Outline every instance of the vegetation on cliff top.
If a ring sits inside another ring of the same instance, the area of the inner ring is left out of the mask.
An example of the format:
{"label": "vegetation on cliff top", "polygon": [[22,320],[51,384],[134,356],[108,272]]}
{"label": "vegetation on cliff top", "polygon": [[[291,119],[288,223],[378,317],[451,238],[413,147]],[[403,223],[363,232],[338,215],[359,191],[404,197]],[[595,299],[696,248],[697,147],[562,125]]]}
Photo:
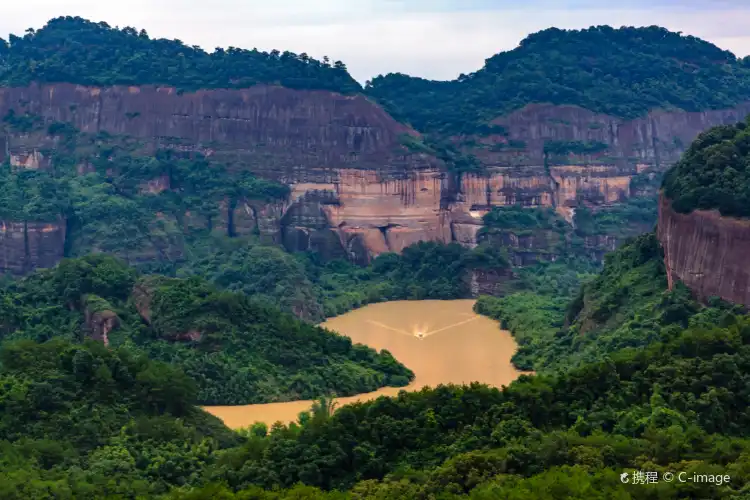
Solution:
{"label": "vegetation on cliff top", "polygon": [[196,384],[178,367],[151,361],[126,348],[109,349],[97,341],[76,345],[57,338],[45,343],[29,341],[4,342],[0,348],[0,497],[4,499],[82,499],[151,497],[197,478],[216,450],[239,444],[242,438],[227,429],[220,421],[195,407]]}
{"label": "vegetation on cliff top", "polygon": [[[197,400],[204,404],[241,404],[312,398],[325,394],[348,395],[371,391],[386,385],[405,386],[413,374],[385,351],[381,353],[360,345],[352,345],[352,340],[301,321],[273,306],[259,303],[246,295],[219,291],[199,278],[177,279],[158,276],[139,277],[137,272],[112,257],[93,255],[78,259],[63,260],[55,269],[38,272],[1,290],[3,318],[0,328],[0,339],[31,339],[39,341],[62,337],[70,341],[79,341],[89,336],[99,337],[106,333],[110,347],[122,346],[181,368],[197,384]],[[97,305],[107,304],[120,326],[107,333],[91,317],[91,313],[101,311],[91,309],[92,296]]]}
{"label": "vegetation on cliff top", "polygon": [[318,61],[304,54],[274,51],[268,53],[231,47],[208,53],[197,46],[187,46],[181,40],[151,39],[145,30],[138,31],[129,27],[118,29],[101,22],[93,22],[77,17],[60,17],[51,20],[40,30],[29,29],[22,37],[10,35],[9,42],[0,39],[0,84],[8,86],[23,86],[33,82],[66,82],[87,85],[168,85],[187,90],[218,88],[242,88],[260,84],[278,85],[295,89],[317,89],[348,93],[361,91],[361,86],[350,76],[343,62]]}
{"label": "vegetation on cliff top", "polygon": [[422,131],[452,135],[488,133],[493,119],[531,103],[569,104],[623,118],[637,117],[657,108],[693,111],[730,107],[750,98],[750,66],[746,60],[739,60],[731,53],[702,40],[653,26],[645,28],[598,26],[583,30],[564,30],[552,28],[530,35],[515,49],[489,57],[481,70],[451,81],[431,81],[402,74],[390,74],[373,78],[366,87],[366,92],[383,103],[393,115]]}
{"label": "vegetation on cliff top", "polygon": [[709,210],[716,209],[724,216],[750,217],[750,117],[735,125],[718,126],[704,132],[692,143],[679,162],[670,169],[665,176],[663,185],[665,195],[671,200],[673,209],[684,214],[697,209]]}

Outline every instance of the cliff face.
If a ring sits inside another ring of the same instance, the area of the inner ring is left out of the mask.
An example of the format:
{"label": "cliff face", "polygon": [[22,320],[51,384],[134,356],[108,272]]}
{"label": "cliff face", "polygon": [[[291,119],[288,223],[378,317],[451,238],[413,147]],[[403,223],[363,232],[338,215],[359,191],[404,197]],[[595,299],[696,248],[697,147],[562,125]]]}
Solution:
{"label": "cliff face", "polygon": [[[322,243],[308,243],[313,237],[307,233],[324,231],[318,238],[329,243],[339,240],[339,248],[357,261],[365,261],[383,251],[400,251],[404,246],[419,240],[456,241],[469,246],[475,245],[484,214],[493,207],[519,204],[524,206],[553,207],[565,211],[582,203],[598,206],[622,202],[633,196],[654,195],[639,186],[630,186],[634,177],[642,172],[663,171],[677,161],[686,147],[700,132],[716,125],[737,122],[750,112],[750,102],[734,109],[694,113],[656,111],[642,118],[629,121],[595,113],[573,106],[531,105],[492,122],[505,128],[508,134],[474,138],[474,145],[464,149],[479,158],[486,168],[485,175],[467,174],[457,176],[436,168],[405,172],[396,180],[375,172],[332,170],[332,184],[299,184],[295,191],[327,191],[331,196],[311,211],[320,214],[315,226],[306,228],[304,238],[295,238],[288,248],[323,248]],[[539,238],[507,242],[516,251],[515,258],[525,263],[537,260],[542,253],[554,259],[554,244],[546,245]],[[586,238],[585,252],[598,260],[623,238],[604,234]],[[549,144],[573,145],[572,151],[562,154],[551,154]],[[583,154],[575,151],[576,146],[598,144],[597,152]],[[296,218],[294,232],[303,231],[304,222]]]}
{"label": "cliff face", "polygon": [[736,108],[698,112],[677,112],[655,111],[641,118],[626,120],[603,114],[598,114],[576,106],[557,106],[546,104],[532,104],[508,115],[496,119],[493,123],[506,129],[508,135],[504,140],[520,142],[524,145],[522,156],[516,151],[503,150],[485,154],[483,160],[489,163],[514,162],[522,164],[542,164],[550,155],[545,147],[551,141],[575,141],[604,144],[608,148],[580,158],[589,162],[616,165],[635,169],[637,164],[648,164],[666,167],[677,161],[682,153],[699,133],[711,127],[741,121],[750,111],[750,103],[744,103]]}
{"label": "cliff face", "polygon": [[47,222],[15,221],[6,221],[0,220],[0,273],[23,274],[39,267],[43,268],[52,267],[63,257],[65,241],[65,221]]}
{"label": "cliff face", "polygon": [[694,211],[689,214],[681,214],[674,211],[668,199],[661,195],[659,205],[659,219],[657,235],[664,249],[669,288],[673,287],[676,280],[680,280],[692,290],[702,301],[713,295],[738,304],[750,305],[750,270],[747,265],[750,246],[750,221],[720,216],[717,211]]}
{"label": "cliff face", "polygon": [[[25,113],[41,117],[48,122],[67,122],[86,134],[104,132],[141,139],[150,146],[194,150],[246,167],[259,174],[289,182],[302,182],[311,177],[323,178],[329,169],[355,165],[359,168],[412,167],[420,165],[420,157],[399,153],[399,135],[410,132],[409,128],[397,122],[378,106],[362,96],[346,96],[326,91],[300,91],[261,85],[241,90],[210,90],[182,93],[171,87],[122,87],[95,88],[68,84],[54,84],[15,88],[0,88],[0,112],[4,117],[11,108],[18,115]],[[36,163],[34,152],[26,150],[17,161]]]}
{"label": "cliff face", "polygon": [[[212,221],[188,213],[178,221],[158,216],[146,248],[133,250],[128,258],[138,262],[165,256],[179,258],[182,234],[206,228],[234,235],[256,232],[293,250],[317,250],[329,258],[344,257],[363,264],[382,252],[396,251],[420,240],[457,241],[469,246],[476,245],[484,214],[493,207],[520,204],[526,206],[555,207],[564,212],[582,203],[597,205],[615,203],[634,195],[630,180],[645,169],[662,170],[672,164],[695,136],[710,126],[737,121],[750,111],[750,104],[733,109],[700,113],[656,112],[637,120],[625,121],[572,106],[531,105],[494,121],[505,128],[508,134],[477,138],[470,150],[485,165],[485,175],[450,173],[439,160],[425,154],[411,154],[400,143],[401,134],[416,134],[363,96],[346,96],[324,91],[298,91],[264,85],[242,90],[214,90],[182,93],[167,87],[122,87],[96,88],[65,84],[0,89],[0,113],[37,116],[43,123],[68,122],[84,133],[102,133],[136,142],[140,155],[160,149],[199,153],[235,168],[292,185],[292,194],[286,202],[263,203],[246,199],[232,206],[222,206],[218,217]],[[0,235],[0,272],[23,273],[33,268],[51,266],[62,257],[65,246],[65,221],[47,224],[7,220]],[[0,138],[0,157],[18,169],[49,169],[58,140],[52,137],[15,132]],[[603,143],[596,153],[550,153],[549,142]],[[157,193],[170,188],[168,178],[161,176],[141,185],[142,192]],[[613,245],[607,238],[593,243],[592,255],[599,255]],[[538,237],[528,250],[537,256],[552,249],[536,248]],[[83,161],[78,173],[86,173],[91,167]],[[519,252],[526,243],[517,242]]]}

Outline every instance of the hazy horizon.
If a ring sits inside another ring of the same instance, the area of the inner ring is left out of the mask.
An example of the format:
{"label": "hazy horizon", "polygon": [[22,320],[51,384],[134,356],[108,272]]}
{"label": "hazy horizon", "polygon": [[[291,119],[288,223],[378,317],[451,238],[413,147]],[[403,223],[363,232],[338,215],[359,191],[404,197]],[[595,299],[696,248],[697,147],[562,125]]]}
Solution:
{"label": "hazy horizon", "polygon": [[0,23],[0,37],[7,38],[10,33],[22,35],[27,28],[39,29],[50,19],[61,16],[78,16],[120,27],[130,26],[147,31],[151,37],[179,39],[188,45],[198,45],[207,50],[231,46],[268,51],[275,49],[307,54],[318,59],[326,56],[345,63],[353,77],[361,83],[379,74],[398,72],[429,79],[446,80],[481,69],[485,59],[497,53],[515,48],[528,34],[548,28],[579,29],[606,24],[614,27],[656,25],[702,38],[741,57],[750,54],[750,36],[745,27],[750,19],[750,5],[738,0],[713,0],[709,5],[699,0],[631,0],[612,8],[590,0],[570,0],[564,6],[548,0],[528,0],[521,5],[501,0],[362,0],[356,4],[342,0],[322,0],[313,4],[300,0],[279,0],[274,2],[218,0],[208,3],[191,0],[136,0],[120,5],[102,3],[94,0],[71,0],[62,6],[56,0],[29,0],[5,7]]}

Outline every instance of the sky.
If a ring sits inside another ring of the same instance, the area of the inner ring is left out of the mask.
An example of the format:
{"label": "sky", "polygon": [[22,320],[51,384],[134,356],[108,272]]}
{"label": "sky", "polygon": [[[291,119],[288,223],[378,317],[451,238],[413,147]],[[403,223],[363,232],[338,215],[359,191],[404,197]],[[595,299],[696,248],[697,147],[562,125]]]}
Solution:
{"label": "sky", "polygon": [[550,27],[580,29],[594,25],[631,26],[657,25],[705,39],[740,56],[750,55],[750,0],[620,0],[616,2],[584,0],[198,0],[28,0],[6,1],[0,17],[0,37],[7,39],[9,33],[20,35],[28,28],[40,28],[51,18],[67,15],[78,16],[120,27],[130,26],[146,30],[152,37],[177,38],[189,45],[198,45],[210,51],[217,47],[257,48],[266,51],[275,49],[307,54],[319,59],[325,55],[344,62],[353,76],[362,83],[376,75],[397,72],[438,80],[452,79],[463,73],[470,73],[482,67],[485,59],[496,53],[514,48],[528,34]]}

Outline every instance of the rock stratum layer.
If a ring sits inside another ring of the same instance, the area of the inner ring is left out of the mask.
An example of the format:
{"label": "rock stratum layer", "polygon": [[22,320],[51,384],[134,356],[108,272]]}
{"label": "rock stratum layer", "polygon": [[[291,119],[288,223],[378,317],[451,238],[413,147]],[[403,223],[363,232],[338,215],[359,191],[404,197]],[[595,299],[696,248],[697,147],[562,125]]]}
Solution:
{"label": "rock stratum layer", "polygon": [[664,250],[669,287],[672,288],[677,280],[681,281],[693,291],[702,301],[710,297],[718,297],[737,304],[750,305],[750,269],[747,264],[750,245],[750,220],[722,217],[718,211],[697,210],[687,214],[676,213],[672,208],[670,201],[661,195],[659,205],[659,218],[657,234]]}
{"label": "rock stratum layer", "polygon": [[[531,105],[493,121],[506,130],[506,134],[472,138],[464,149],[482,162],[485,173],[461,175],[448,171],[441,161],[425,153],[412,153],[401,144],[401,135],[420,135],[397,121],[365,96],[346,96],[324,91],[300,91],[264,85],[242,90],[209,90],[183,93],[169,87],[84,87],[67,83],[0,89],[0,112],[40,116],[45,123],[68,122],[83,133],[129,137],[141,142],[145,153],[166,149],[200,153],[216,161],[291,185],[293,193],[286,202],[267,204],[250,201],[226,208],[214,227],[234,235],[256,231],[284,244],[289,250],[316,250],[328,257],[345,257],[363,264],[382,252],[399,251],[416,241],[431,240],[476,245],[483,214],[495,206],[514,205],[555,207],[563,212],[582,203],[602,206],[632,197],[631,178],[642,171],[663,170],[672,164],[698,133],[712,126],[736,122],[750,112],[750,106],[698,113],[656,112],[631,122],[571,106]],[[24,273],[35,267],[47,267],[63,256],[65,245],[65,220],[55,224],[0,220],[0,272]],[[55,140],[11,131],[1,140],[0,157],[16,168],[48,169]],[[596,143],[601,146],[595,154],[550,154],[548,144],[562,142]],[[162,179],[155,179],[143,188],[154,193],[170,187]],[[188,215],[186,229],[203,226]],[[591,248],[594,255],[615,245],[605,238],[606,249]]]}

